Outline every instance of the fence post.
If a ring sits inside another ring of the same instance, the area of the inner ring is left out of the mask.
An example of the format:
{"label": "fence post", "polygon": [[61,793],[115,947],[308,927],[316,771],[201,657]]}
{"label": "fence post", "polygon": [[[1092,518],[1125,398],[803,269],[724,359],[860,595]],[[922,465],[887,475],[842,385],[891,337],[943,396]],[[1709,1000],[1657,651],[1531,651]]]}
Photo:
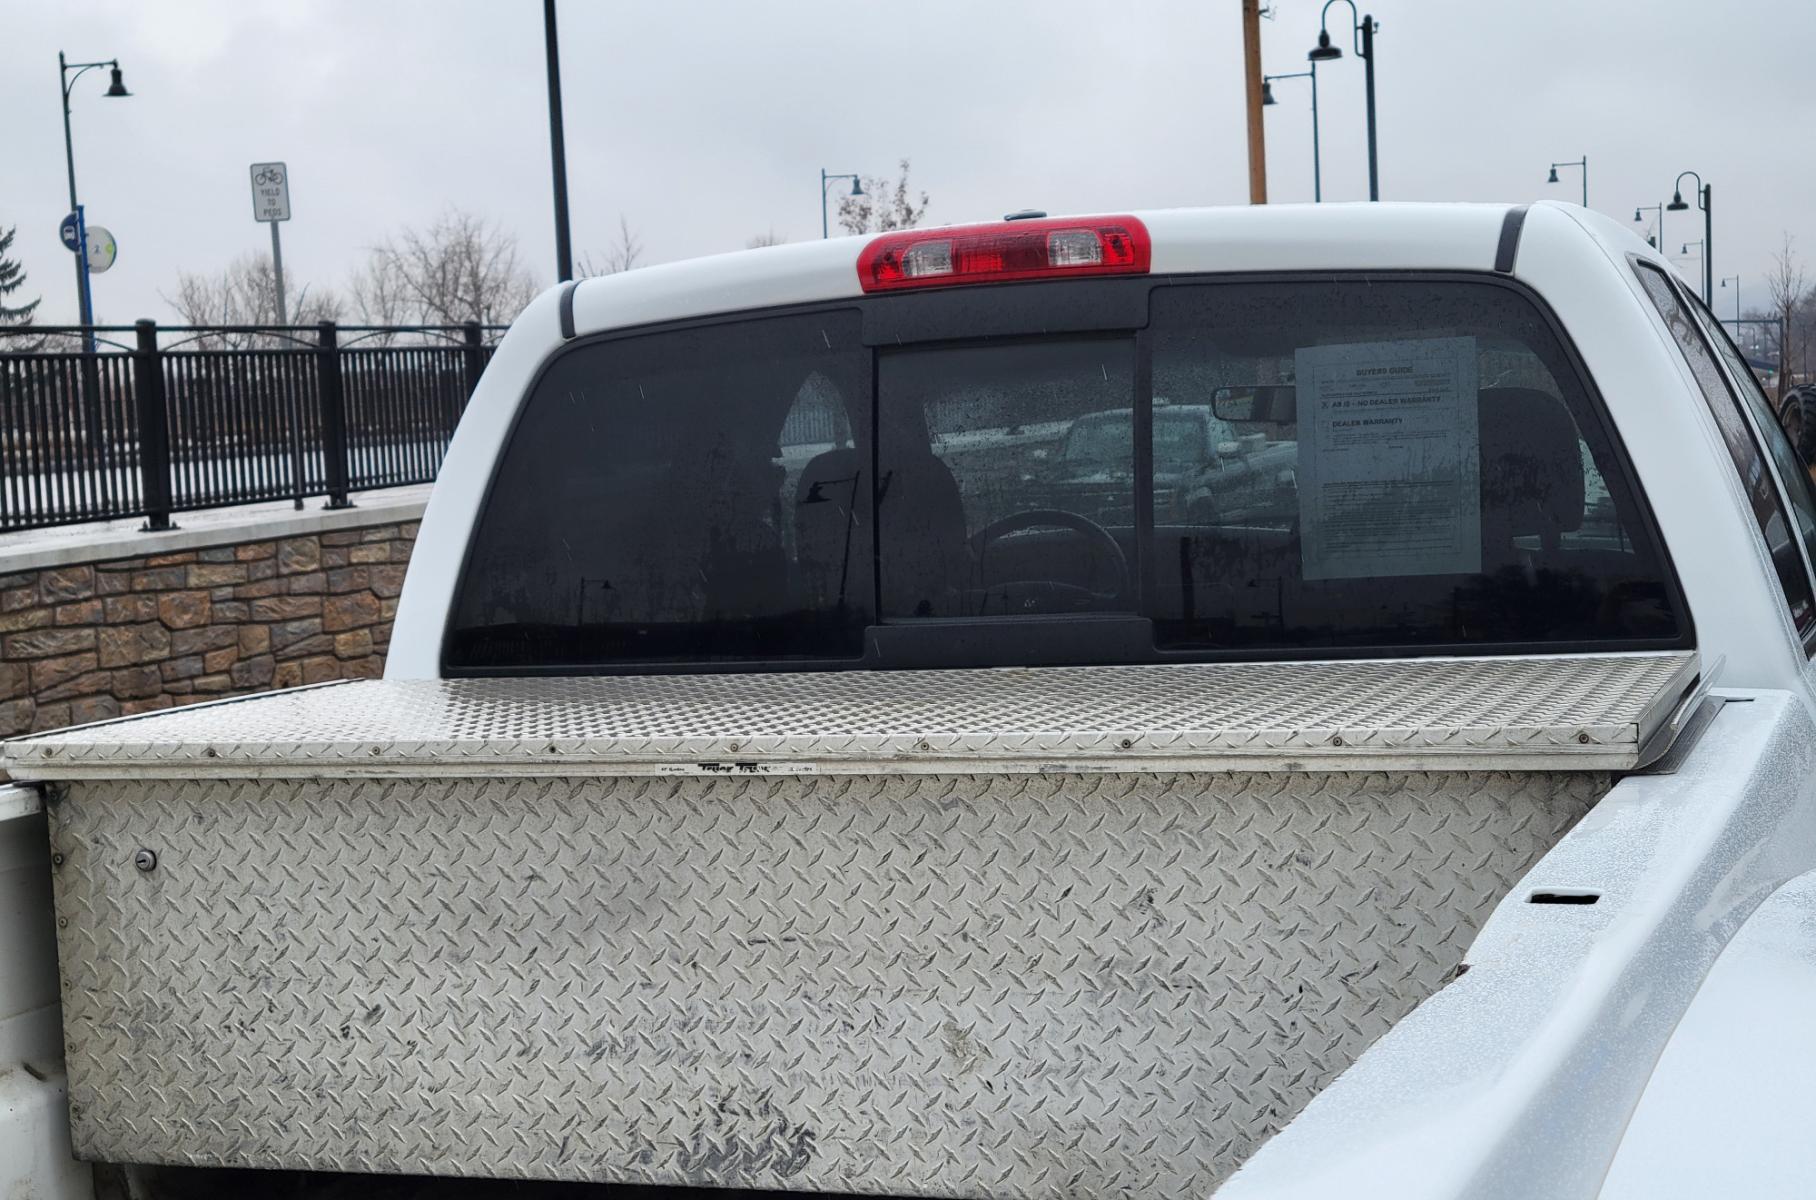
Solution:
{"label": "fence post", "polygon": [[341,359],[338,351],[336,325],[332,320],[318,323],[319,332],[318,367],[319,389],[322,419],[324,467],[329,498],[325,507],[331,509],[353,507],[348,498],[349,484],[349,459]]}
{"label": "fence post", "polygon": [[482,354],[482,334],[480,324],[476,321],[468,321],[463,324],[464,359],[466,378],[466,400],[470,400],[476,388],[483,369]]}
{"label": "fence post", "polygon": [[156,322],[141,318],[135,324],[137,346],[134,357],[135,396],[138,422],[138,453],[141,488],[141,503],[147,517],[142,531],[162,531],[175,528],[170,519],[172,491],[168,415],[162,359],[158,345]]}

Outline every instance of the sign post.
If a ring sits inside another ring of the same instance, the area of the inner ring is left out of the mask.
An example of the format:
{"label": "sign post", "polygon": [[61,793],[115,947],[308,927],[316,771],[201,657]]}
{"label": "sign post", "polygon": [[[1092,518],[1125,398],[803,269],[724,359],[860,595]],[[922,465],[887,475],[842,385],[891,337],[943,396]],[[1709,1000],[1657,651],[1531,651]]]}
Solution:
{"label": "sign post", "polygon": [[288,325],[287,303],[283,277],[279,223],[290,219],[291,215],[286,165],[281,162],[253,163],[250,168],[253,204],[255,220],[268,223],[270,227],[278,325]]}

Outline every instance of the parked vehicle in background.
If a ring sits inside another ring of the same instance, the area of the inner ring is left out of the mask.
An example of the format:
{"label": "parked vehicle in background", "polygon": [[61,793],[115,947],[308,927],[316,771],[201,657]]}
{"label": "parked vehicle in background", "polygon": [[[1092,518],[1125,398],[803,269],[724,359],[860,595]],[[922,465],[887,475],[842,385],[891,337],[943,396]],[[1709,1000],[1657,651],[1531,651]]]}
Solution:
{"label": "parked vehicle in background", "polygon": [[1808,1195],[1816,1168],[1809,1118],[1816,941],[1816,494],[1772,407],[1715,321],[1654,250],[1583,208],[1367,204],[1011,221],[796,245],[570,283],[534,302],[507,334],[466,410],[419,532],[385,677],[114,721],[5,743],[17,848],[14,994],[32,1010],[6,1049],[30,1064],[0,1116],[0,1187],[68,1197],[63,1129],[85,1161],[926,1197],[1486,1200]]}
{"label": "parked vehicle in background", "polygon": [[1788,436],[1806,463],[1816,463],[1816,384],[1803,384],[1789,388],[1779,408],[1779,417]]}

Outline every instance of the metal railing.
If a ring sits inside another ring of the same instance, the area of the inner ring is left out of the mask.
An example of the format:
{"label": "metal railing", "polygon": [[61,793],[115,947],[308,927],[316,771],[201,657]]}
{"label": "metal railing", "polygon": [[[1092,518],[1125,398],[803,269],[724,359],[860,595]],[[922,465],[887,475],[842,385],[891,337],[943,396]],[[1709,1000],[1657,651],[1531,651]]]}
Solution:
{"label": "metal railing", "polygon": [[96,327],[97,353],[83,353],[80,327],[0,329],[0,531],[143,515],[148,530],[171,528],[172,513],[249,502],[327,496],[328,507],[345,507],[351,491],[433,482],[462,411],[492,353],[501,326],[271,326],[167,327],[143,320],[130,327]]}

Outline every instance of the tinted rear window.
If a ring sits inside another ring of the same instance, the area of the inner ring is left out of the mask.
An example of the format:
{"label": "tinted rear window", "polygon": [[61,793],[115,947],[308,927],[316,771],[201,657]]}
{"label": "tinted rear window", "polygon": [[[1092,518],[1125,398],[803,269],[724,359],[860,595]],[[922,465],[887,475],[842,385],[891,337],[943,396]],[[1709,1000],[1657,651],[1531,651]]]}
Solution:
{"label": "tinted rear window", "polygon": [[730,662],[855,657],[874,614],[870,512],[869,353],[858,344],[856,314],[836,312],[646,335],[580,347],[556,359],[528,399],[500,466],[472,544],[447,651],[450,664],[479,667],[584,665],[642,661]]}
{"label": "tinted rear window", "polygon": [[720,323],[579,345],[554,360],[526,400],[477,525],[444,653],[450,672],[956,665],[1397,652],[1683,645],[1689,630],[1652,527],[1587,385],[1533,302],[1499,283],[1402,279],[1156,284],[1145,333],[1042,335],[1042,309],[1025,298],[1027,336],[864,346],[861,308]]}
{"label": "tinted rear window", "polygon": [[1475,285],[1376,281],[1368,283],[1210,285],[1158,289],[1150,307],[1154,400],[1251,416],[1236,426],[1239,437],[1204,470],[1168,474],[1156,452],[1153,614],[1160,644],[1171,649],[1408,646],[1481,643],[1602,643],[1675,637],[1679,628],[1663,562],[1594,406],[1554,335],[1533,306],[1511,290]]}

